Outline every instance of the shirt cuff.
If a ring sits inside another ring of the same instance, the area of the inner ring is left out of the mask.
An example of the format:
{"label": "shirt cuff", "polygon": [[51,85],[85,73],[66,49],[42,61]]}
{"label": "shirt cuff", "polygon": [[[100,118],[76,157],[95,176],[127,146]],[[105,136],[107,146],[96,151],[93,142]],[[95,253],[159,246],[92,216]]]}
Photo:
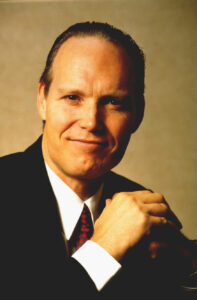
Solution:
{"label": "shirt cuff", "polygon": [[72,256],[75,259],[83,266],[95,284],[99,292],[109,280],[118,272],[121,267],[121,266],[109,253],[96,243],[92,241],[89,240],[80,247]]}

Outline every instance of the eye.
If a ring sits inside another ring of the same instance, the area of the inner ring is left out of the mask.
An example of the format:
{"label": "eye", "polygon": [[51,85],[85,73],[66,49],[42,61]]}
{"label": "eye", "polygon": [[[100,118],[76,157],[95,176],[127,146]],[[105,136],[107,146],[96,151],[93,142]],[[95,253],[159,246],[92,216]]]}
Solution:
{"label": "eye", "polygon": [[107,104],[115,106],[117,105],[121,105],[121,100],[114,98],[116,97],[112,97],[108,96],[110,97],[103,97],[102,102],[104,105],[109,105]]}
{"label": "eye", "polygon": [[132,108],[131,102],[131,98],[129,96],[123,97],[120,98],[120,97],[107,96],[102,98],[102,103],[104,106],[105,104],[107,108],[111,110],[121,110],[119,111],[126,110],[131,110]]}
{"label": "eye", "polygon": [[109,103],[113,105],[121,105],[121,101],[115,98],[110,98],[109,100],[108,98],[108,103]]}
{"label": "eye", "polygon": [[67,95],[64,97],[70,100],[78,100],[78,96],[76,95]]}

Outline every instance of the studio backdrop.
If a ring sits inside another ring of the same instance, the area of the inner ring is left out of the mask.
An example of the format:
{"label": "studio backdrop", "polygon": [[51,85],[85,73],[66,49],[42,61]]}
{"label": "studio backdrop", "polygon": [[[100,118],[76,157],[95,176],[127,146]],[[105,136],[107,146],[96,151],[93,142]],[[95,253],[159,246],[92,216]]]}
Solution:
{"label": "studio backdrop", "polygon": [[73,23],[84,21],[98,21],[107,22],[118,27],[127,32],[132,36],[145,52],[146,60],[146,89],[145,93],[146,105],[144,120],[137,132],[132,136],[130,144],[124,158],[115,171],[154,190],[162,193],[183,224],[183,231],[189,238],[197,238],[197,213],[196,180],[197,140],[196,136],[197,122],[197,99],[196,94],[197,62],[197,0],[154,0],[84,1],[80,1],[0,1],[0,141],[0,155],[23,150],[33,142],[42,133],[42,124],[38,116],[36,106],[36,97],[38,81],[44,66],[47,54],[56,36]]}

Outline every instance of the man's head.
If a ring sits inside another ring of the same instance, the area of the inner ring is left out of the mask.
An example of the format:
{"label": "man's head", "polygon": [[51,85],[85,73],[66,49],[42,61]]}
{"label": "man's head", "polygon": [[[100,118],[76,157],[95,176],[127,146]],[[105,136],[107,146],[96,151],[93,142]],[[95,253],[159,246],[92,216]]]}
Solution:
{"label": "man's head", "polygon": [[144,101],[144,79],[145,71],[144,56],[143,52],[136,43],[131,37],[130,35],[126,34],[122,31],[106,23],[94,22],[86,22],[84,23],[78,23],[71,26],[57,37],[48,55],[46,63],[45,68],[40,78],[40,82],[43,82],[45,85],[45,95],[47,95],[49,90],[52,79],[52,67],[54,59],[61,45],[71,37],[76,36],[74,37],[96,36],[101,37],[106,40],[111,42],[116,45],[123,47],[126,51],[132,62],[132,72],[134,76],[133,84],[135,97],[136,111],[136,116],[135,125],[133,129],[133,132],[138,128],[143,118],[145,102]]}
{"label": "man's head", "polygon": [[[141,120],[143,115],[144,65],[143,55],[135,43],[130,40],[130,52],[128,52],[129,37],[108,25],[96,23],[75,24],[57,39],[48,57],[47,66],[41,77],[38,93],[38,107],[41,118],[45,123],[43,135],[43,152],[45,160],[54,171],[64,180],[70,179],[87,180],[98,178],[115,166],[121,159],[126,149],[131,134],[139,124],[135,119]],[[120,35],[118,39],[122,38],[122,44],[115,42],[116,33]],[[136,78],[140,77],[139,72],[142,76],[141,82],[139,78],[136,89]],[[139,119],[138,108],[141,107],[141,119]],[[131,52],[136,54],[131,60]],[[84,33],[86,29],[89,28],[88,33]],[[83,33],[75,29],[82,29]],[[114,40],[111,40],[112,32]],[[135,57],[138,62],[134,61]]]}

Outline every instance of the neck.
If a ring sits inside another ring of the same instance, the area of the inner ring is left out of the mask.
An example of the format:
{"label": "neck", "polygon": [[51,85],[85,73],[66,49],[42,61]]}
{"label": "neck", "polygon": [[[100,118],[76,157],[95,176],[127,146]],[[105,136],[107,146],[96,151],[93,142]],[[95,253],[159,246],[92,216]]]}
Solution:
{"label": "neck", "polygon": [[86,200],[96,193],[99,188],[101,184],[102,180],[101,178],[93,180],[87,180],[75,178],[71,178],[67,176],[63,176],[63,178],[57,174],[77,195],[84,201]]}
{"label": "neck", "polygon": [[78,195],[80,199],[84,201],[86,200],[96,193],[100,186],[102,182],[103,178],[101,177],[94,179],[84,179],[70,176],[62,172],[46,161],[46,162],[52,171],[65,183]]}

